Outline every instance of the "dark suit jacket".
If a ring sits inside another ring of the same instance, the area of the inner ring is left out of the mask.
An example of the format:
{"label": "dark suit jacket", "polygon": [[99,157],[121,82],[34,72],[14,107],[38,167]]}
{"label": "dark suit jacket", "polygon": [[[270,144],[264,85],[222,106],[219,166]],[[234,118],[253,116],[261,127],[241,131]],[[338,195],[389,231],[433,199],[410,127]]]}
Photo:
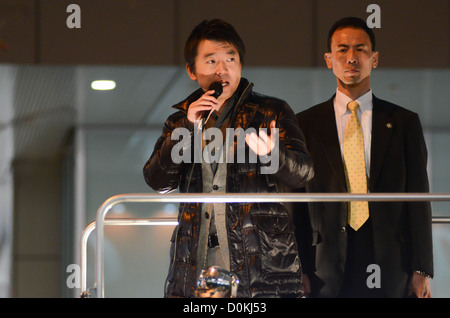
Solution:
{"label": "dark suit jacket", "polygon": [[[403,297],[409,278],[415,269],[433,275],[433,267],[431,224],[431,206],[429,202],[369,202],[369,208],[373,233],[375,259],[381,270],[381,287],[388,297]],[[427,151],[418,114],[373,96],[373,112],[370,175],[368,187],[371,193],[386,193],[429,192],[427,170]],[[346,226],[348,206],[347,202],[318,202],[307,204],[298,204],[294,215],[304,272],[311,278],[313,296],[337,297],[342,286],[346,258],[347,236]],[[304,134],[307,146],[313,159],[315,176],[307,185],[306,191],[320,193],[338,193],[347,192],[343,163],[338,138],[333,103],[334,95],[330,100],[297,114],[298,123]]]}

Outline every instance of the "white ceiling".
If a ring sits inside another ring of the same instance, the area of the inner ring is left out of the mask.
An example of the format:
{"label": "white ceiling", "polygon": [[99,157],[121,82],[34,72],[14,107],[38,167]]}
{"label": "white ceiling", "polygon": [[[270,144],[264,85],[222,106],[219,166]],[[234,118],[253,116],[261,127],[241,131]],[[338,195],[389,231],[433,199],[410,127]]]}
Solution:
{"label": "white ceiling", "polygon": [[[133,127],[141,129],[148,126],[161,127],[164,121],[173,111],[170,106],[185,98],[188,94],[197,88],[196,83],[190,80],[186,74],[184,67],[170,66],[98,66],[0,65],[0,145],[4,151],[0,158],[4,161],[10,158],[50,158],[59,152],[69,130],[78,125],[86,125],[90,127]],[[425,127],[431,129],[449,129],[450,108],[447,103],[450,98],[450,70],[376,70],[372,77],[372,86],[376,95],[381,98],[390,100],[419,113]],[[296,112],[329,98],[335,91],[335,81],[330,71],[325,68],[316,69],[270,68],[244,68],[243,75],[256,84],[254,90],[287,100]],[[112,79],[118,83],[114,91],[95,91],[90,88],[91,81],[98,79]]]}

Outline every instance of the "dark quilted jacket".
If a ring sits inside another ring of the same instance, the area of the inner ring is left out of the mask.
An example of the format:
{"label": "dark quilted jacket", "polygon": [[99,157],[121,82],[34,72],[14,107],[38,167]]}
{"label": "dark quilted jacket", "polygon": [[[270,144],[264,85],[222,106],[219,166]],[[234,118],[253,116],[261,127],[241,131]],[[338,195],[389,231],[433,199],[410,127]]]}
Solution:
{"label": "dark quilted jacket", "polygon": [[[301,294],[301,268],[293,224],[285,206],[281,203],[230,203],[226,205],[226,222],[230,252],[230,269],[239,277],[238,297],[294,297]],[[227,193],[270,193],[274,196],[285,189],[302,187],[313,175],[312,162],[306,148],[303,136],[297,125],[295,117],[289,105],[284,101],[252,92],[252,85],[246,79],[242,79],[237,91],[239,99],[232,114],[230,128],[267,128],[272,120],[276,120],[276,126],[279,130],[279,168],[275,174],[260,174],[261,162],[251,163],[235,163],[227,165]],[[178,111],[171,115],[165,123],[161,137],[157,140],[153,153],[144,168],[145,181],[156,191],[166,193],[178,188],[183,193],[202,193],[201,164],[182,163],[176,164],[171,160],[171,149],[179,140],[171,140],[171,134],[176,127],[184,127],[194,130],[186,117],[187,110],[190,104],[202,95],[202,90],[197,90],[185,100],[174,106]],[[180,204],[179,224],[175,229],[172,239],[171,260],[166,297],[193,297],[196,285],[198,269],[196,259],[201,220],[201,203]]]}

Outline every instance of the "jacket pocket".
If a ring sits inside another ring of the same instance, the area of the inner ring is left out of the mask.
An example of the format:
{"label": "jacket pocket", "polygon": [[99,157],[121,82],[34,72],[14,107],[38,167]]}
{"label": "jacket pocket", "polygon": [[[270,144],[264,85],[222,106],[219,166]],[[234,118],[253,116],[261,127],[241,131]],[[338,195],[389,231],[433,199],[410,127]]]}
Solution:
{"label": "jacket pocket", "polygon": [[283,205],[274,203],[268,203],[266,204],[257,204],[256,209],[252,211],[252,219],[254,220],[258,236],[261,273],[266,276],[279,275],[291,275],[300,272],[300,264],[295,236],[291,219],[287,211]]}

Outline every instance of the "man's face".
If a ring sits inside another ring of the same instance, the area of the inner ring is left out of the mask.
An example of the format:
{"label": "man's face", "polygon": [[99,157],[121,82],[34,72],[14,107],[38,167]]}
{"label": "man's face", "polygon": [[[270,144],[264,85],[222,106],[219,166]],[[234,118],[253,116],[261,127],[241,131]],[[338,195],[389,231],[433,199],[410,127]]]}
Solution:
{"label": "man's face", "polygon": [[208,40],[203,40],[199,42],[195,63],[195,70],[194,72],[187,67],[187,71],[191,79],[197,81],[203,90],[207,90],[211,83],[219,80],[223,86],[223,94],[217,99],[222,100],[226,100],[232,96],[240,83],[242,67],[237,49],[233,45],[226,42],[220,42]]}
{"label": "man's face", "polygon": [[325,54],[325,60],[329,69],[332,69],[338,80],[338,84],[351,86],[364,85],[369,85],[371,69],[377,67],[378,61],[378,52],[373,52],[369,36],[364,30],[347,27],[335,31],[331,39],[331,52]]}

